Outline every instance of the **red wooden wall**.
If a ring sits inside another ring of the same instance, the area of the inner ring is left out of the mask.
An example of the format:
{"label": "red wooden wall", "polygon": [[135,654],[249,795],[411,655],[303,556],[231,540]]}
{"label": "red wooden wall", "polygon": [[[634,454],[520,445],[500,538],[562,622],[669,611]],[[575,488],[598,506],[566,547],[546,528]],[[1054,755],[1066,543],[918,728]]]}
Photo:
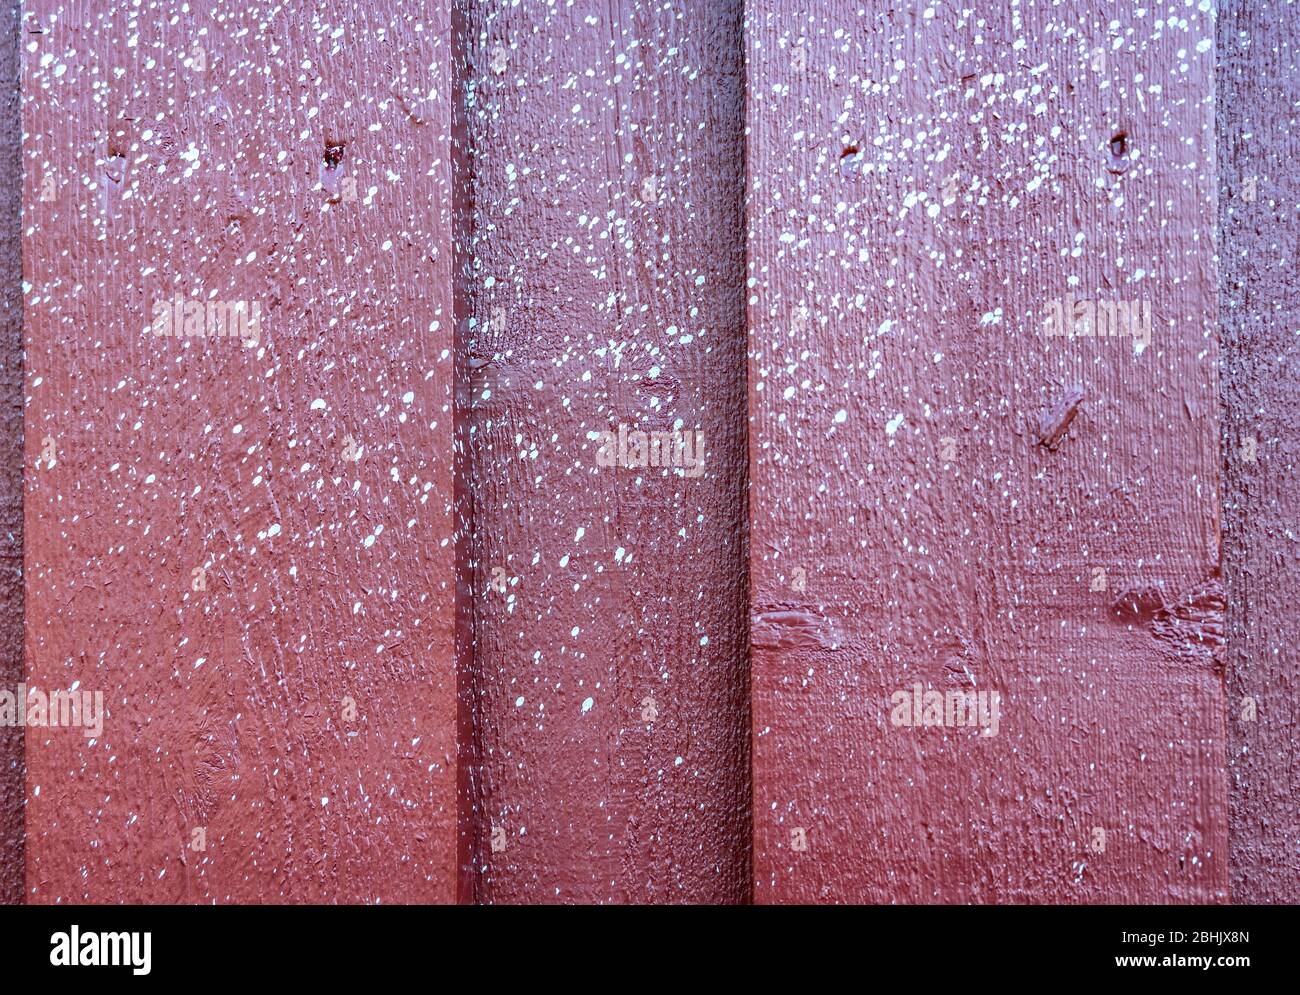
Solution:
{"label": "red wooden wall", "polygon": [[[106,0],[36,1],[22,29],[24,352],[0,342],[0,390],[25,388],[0,479],[0,557],[23,549],[25,581],[0,580],[0,680],[105,692],[104,734],[36,728],[0,741],[0,900],[40,902],[1131,902],[1295,901],[1299,898],[1289,597],[1288,115],[1261,109],[1296,104],[1289,9],[1166,12],[1074,4],[680,3],[329,2],[301,12],[217,2],[161,19]],[[178,297],[260,304],[260,341],[152,335],[153,304]],[[1151,338],[1046,336],[1045,320],[1063,298],[1150,305]],[[704,468],[602,466],[600,433],[701,431]],[[997,694],[997,725],[912,727],[893,697],[921,691]]]}

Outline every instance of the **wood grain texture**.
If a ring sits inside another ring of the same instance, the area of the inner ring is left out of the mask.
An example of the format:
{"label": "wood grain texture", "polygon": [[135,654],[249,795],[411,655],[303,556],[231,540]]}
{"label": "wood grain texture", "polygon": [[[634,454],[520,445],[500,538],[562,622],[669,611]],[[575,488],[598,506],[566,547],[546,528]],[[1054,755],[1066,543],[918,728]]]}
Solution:
{"label": "wood grain texture", "polygon": [[[792,4],[753,0],[746,5],[749,236],[748,281],[756,902],[1220,902],[1227,896],[1227,815],[1222,647],[1223,595],[1219,580],[1213,17],[1191,5],[1094,9],[1086,3],[978,4],[974,13],[927,2]],[[1047,337],[1051,300],[1142,301],[1151,307],[1152,336]],[[999,724],[895,725],[894,693],[923,690],[999,693]]]}
{"label": "wood grain texture", "polygon": [[[23,676],[23,504],[21,214],[22,165],[18,75],[20,63],[18,3],[0,4],[0,688],[13,691]],[[0,904],[20,903],[23,895],[24,821],[23,729],[17,726],[0,726]]]}
{"label": "wood grain texture", "polygon": [[[27,684],[103,692],[107,713],[98,738],[76,729],[27,729],[27,893],[30,902],[450,902],[455,876],[455,691],[451,482],[450,29],[447,6],[391,0],[292,5],[205,2],[165,17],[120,3],[37,0],[25,64],[26,456]],[[152,334],[153,303],[175,297],[261,304],[258,340]]]}
{"label": "wood grain texture", "polygon": [[1296,114],[1300,104],[1300,13],[1294,3],[1248,4],[1236,0],[1219,5],[1218,144],[1222,184],[1219,215],[1225,469],[1224,518],[1229,657],[1227,716],[1231,786],[1231,889],[1234,903],[1300,903],[1300,763],[1295,733],[1300,719],[1300,676],[1294,643],[1300,624],[1300,587],[1296,579],[1299,505],[1296,463],[1300,453],[1300,421],[1295,401],[1300,371],[1300,308],[1295,295],[1298,203]]}
{"label": "wood grain texture", "polygon": [[[743,84],[739,3],[691,1],[680,5],[464,3],[469,157],[465,330],[474,602],[471,698],[481,769],[472,786],[471,891],[483,902],[743,901],[748,895],[749,808],[744,526],[743,251]],[[680,467],[599,466],[600,432],[627,430],[704,432],[703,474],[687,477]]]}

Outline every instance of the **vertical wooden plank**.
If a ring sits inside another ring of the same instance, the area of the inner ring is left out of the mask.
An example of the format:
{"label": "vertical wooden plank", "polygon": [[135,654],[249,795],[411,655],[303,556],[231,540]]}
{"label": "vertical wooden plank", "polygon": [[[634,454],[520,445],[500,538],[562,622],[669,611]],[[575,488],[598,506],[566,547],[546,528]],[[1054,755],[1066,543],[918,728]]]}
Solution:
{"label": "vertical wooden plank", "polygon": [[[1106,9],[1080,3],[830,3],[808,6],[753,0],[747,3],[751,526],[756,901],[920,902],[1223,901],[1227,879],[1222,650],[1223,597],[1218,570],[1213,19],[1205,4]],[[1047,336],[1050,301],[1149,304],[1152,335]],[[976,717],[912,709],[915,688],[955,704],[979,694]]]}
{"label": "vertical wooden plank", "polygon": [[[19,5],[15,2],[0,6],[0,164],[0,394],[0,689],[13,693],[22,678],[23,615],[24,611],[22,568],[23,548],[22,494],[23,469],[22,394],[21,193],[22,184],[21,127],[19,104]],[[15,724],[0,724],[0,905],[23,901],[24,825],[23,729]]]}
{"label": "vertical wooden plank", "polygon": [[[472,232],[466,272],[466,353],[473,530],[473,698],[481,769],[471,803],[479,821],[472,851],[475,895],[484,902],[742,901],[747,897],[749,834],[747,675],[745,651],[743,268],[743,100],[739,3],[692,2],[671,6],[634,2],[593,5],[465,3]],[[667,466],[599,465],[600,433],[621,431],[704,433],[704,460],[697,474],[672,455]]]}
{"label": "vertical wooden plank", "polygon": [[1218,139],[1222,183],[1220,207],[1221,312],[1224,348],[1225,472],[1225,570],[1228,595],[1228,720],[1231,782],[1231,888],[1235,903],[1300,903],[1300,765],[1294,745],[1300,717],[1300,674],[1294,649],[1295,634],[1300,625],[1295,532],[1300,510],[1295,464],[1300,448],[1300,423],[1295,412],[1296,341],[1300,312],[1294,293],[1297,201],[1295,117],[1300,101],[1300,77],[1295,60],[1300,37],[1294,3],[1263,6],[1231,1],[1219,6]]}
{"label": "vertical wooden plank", "polygon": [[[451,482],[450,22],[446,4],[335,1],[300,9],[215,1],[162,16],[127,5],[37,1],[25,72],[26,248],[27,684],[103,694],[103,729],[28,728],[26,893],[32,902],[211,902],[452,901],[455,881],[455,691]],[[154,305],[176,299],[258,304],[260,326],[240,336],[160,334]]]}
{"label": "vertical wooden plank", "polygon": [[452,75],[451,111],[452,215],[453,400],[455,556],[455,610],[454,639],[457,685],[457,875],[454,894],[459,904],[475,904],[478,899],[477,858],[481,759],[479,738],[480,700],[475,664],[474,618],[474,505],[471,487],[471,446],[473,425],[468,357],[472,236],[475,210],[468,117],[473,90],[467,5],[452,2],[450,16]]}

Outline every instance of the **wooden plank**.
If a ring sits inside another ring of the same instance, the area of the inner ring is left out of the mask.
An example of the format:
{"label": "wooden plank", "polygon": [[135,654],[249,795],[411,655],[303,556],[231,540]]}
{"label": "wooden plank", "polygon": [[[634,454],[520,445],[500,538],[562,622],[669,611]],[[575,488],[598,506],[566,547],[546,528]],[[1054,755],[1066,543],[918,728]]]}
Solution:
{"label": "wooden plank", "polygon": [[[22,654],[24,606],[22,568],[23,557],[22,326],[21,194],[22,184],[21,133],[18,80],[20,62],[18,3],[7,3],[0,7],[0,78],[6,85],[0,96],[0,264],[0,440],[0,690],[12,693],[23,678]],[[21,903],[23,893],[24,827],[23,729],[17,726],[0,724],[0,904]]]}
{"label": "wooden plank", "polygon": [[1295,412],[1295,340],[1300,314],[1294,291],[1297,200],[1295,113],[1300,101],[1300,80],[1294,56],[1300,33],[1292,7],[1266,8],[1228,1],[1219,11],[1218,144],[1222,184],[1219,216],[1221,317],[1224,349],[1225,472],[1224,519],[1229,655],[1227,717],[1231,787],[1231,889],[1235,903],[1300,904],[1300,765],[1294,740],[1300,717],[1300,672],[1293,646],[1300,619],[1294,534],[1300,508],[1295,465],[1300,444],[1300,425]]}
{"label": "wooden plank", "polygon": [[[1213,17],[1196,7],[1092,12],[1090,4],[979,5],[975,12],[930,2],[791,4],[751,0],[747,9],[751,527],[756,902],[1222,902],[1228,882],[1222,655],[1223,595],[1218,573]],[[1152,335],[1046,336],[1050,301],[1149,304]],[[967,723],[963,714],[914,715],[910,695],[917,686],[955,704],[972,692],[986,710]]]}
{"label": "wooden plank", "polygon": [[[129,7],[37,0],[25,67],[26,254],[27,684],[103,694],[103,733],[63,728],[27,729],[27,895],[31,902],[451,902],[456,870],[454,597],[451,482],[450,9],[423,3],[322,4],[297,12],[214,1],[160,19]],[[177,298],[258,304],[260,327],[241,336],[158,335],[154,305]]]}
{"label": "wooden plank", "polygon": [[[635,2],[589,5],[474,3],[463,5],[469,67],[467,225],[465,342],[473,559],[473,675],[469,690],[481,767],[468,800],[476,822],[470,888],[482,902],[742,901],[748,894],[749,808],[744,526],[743,251],[743,89],[739,3],[692,2],[674,8]],[[599,465],[600,432],[617,432],[703,432],[705,456],[699,475],[681,466]]]}

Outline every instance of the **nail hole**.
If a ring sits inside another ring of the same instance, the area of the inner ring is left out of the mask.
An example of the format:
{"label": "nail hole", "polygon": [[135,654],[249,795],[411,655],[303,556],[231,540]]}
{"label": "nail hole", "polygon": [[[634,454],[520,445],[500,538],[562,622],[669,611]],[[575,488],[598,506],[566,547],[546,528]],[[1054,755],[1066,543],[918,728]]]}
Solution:
{"label": "nail hole", "polygon": [[858,171],[862,156],[859,146],[855,144],[849,144],[842,150],[840,160],[840,172],[845,177],[850,177]]}
{"label": "nail hole", "polygon": [[1130,164],[1131,143],[1129,137],[1125,131],[1119,131],[1114,134],[1108,144],[1111,162],[1108,167],[1109,171],[1116,174],[1123,173]]}

